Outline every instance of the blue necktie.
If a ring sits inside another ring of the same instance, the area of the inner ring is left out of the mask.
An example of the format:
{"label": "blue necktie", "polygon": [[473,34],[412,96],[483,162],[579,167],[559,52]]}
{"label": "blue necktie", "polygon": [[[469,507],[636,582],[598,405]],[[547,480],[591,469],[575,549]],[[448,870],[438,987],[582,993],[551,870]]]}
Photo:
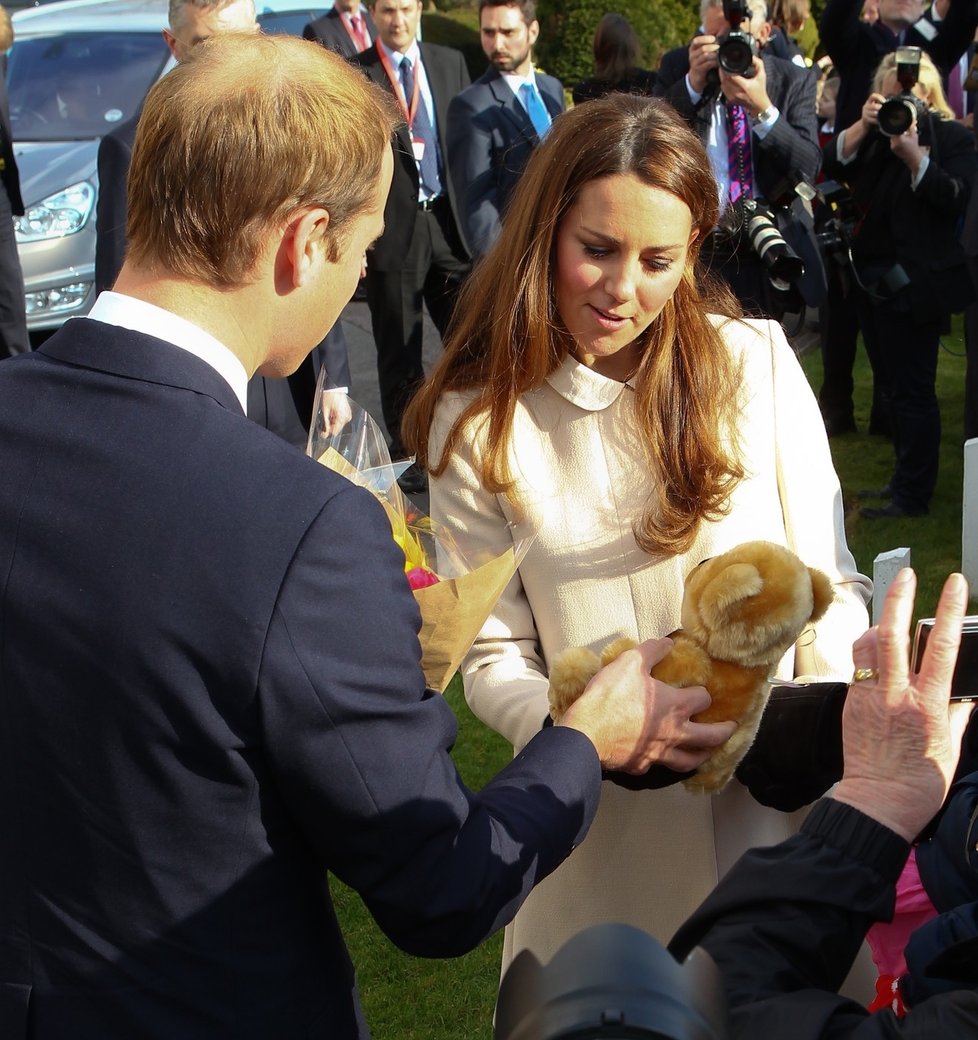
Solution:
{"label": "blue necktie", "polygon": [[537,134],[541,139],[545,136],[551,124],[551,118],[534,82],[524,82],[520,88],[520,99],[527,112]]}
{"label": "blue necktie", "polygon": [[[413,125],[410,129],[411,136],[424,142],[424,151],[420,166],[420,181],[429,195],[436,196],[442,193],[442,186],[440,177],[436,136],[429,117],[423,95],[419,92],[418,105],[414,117]],[[405,56],[400,63],[400,76],[407,106],[410,107],[414,91],[414,77],[411,59]]]}

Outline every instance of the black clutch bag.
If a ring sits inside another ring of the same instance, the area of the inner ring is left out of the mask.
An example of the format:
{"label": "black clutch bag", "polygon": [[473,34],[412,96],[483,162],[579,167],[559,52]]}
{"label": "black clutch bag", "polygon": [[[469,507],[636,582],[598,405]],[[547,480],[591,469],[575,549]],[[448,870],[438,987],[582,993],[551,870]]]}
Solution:
{"label": "black clutch bag", "polygon": [[786,812],[794,811],[816,800],[841,778],[843,773],[842,716],[848,685],[842,681],[773,686],[754,742],[734,774],[759,803]]}

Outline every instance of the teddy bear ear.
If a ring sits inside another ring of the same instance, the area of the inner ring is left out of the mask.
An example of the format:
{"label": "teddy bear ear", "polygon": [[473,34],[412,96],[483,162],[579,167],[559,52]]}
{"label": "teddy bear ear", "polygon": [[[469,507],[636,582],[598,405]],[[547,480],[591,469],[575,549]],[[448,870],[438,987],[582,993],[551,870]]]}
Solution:
{"label": "teddy bear ear", "polygon": [[813,622],[818,621],[825,613],[835,599],[835,595],[830,579],[822,572],[814,568],[808,568],[812,584],[813,600],[813,609],[809,620]]}

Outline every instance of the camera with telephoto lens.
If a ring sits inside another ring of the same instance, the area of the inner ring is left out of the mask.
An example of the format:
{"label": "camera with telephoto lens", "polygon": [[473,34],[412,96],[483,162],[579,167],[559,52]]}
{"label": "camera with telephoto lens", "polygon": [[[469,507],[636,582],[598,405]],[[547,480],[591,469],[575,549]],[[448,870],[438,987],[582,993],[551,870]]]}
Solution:
{"label": "camera with telephoto lens", "polygon": [[697,946],[681,964],[649,934],[624,923],[605,923],[588,928],[569,939],[547,964],[541,964],[530,950],[523,950],[513,959],[502,980],[497,1000],[494,1040],[725,1040],[729,1035],[727,1002],[722,977],[710,955]]}
{"label": "camera with telephoto lens", "polygon": [[753,59],[758,53],[757,43],[748,31],[741,30],[740,25],[745,19],[749,20],[751,13],[746,4],[746,0],[723,0],[724,17],[730,26],[729,30],[716,39],[719,45],[717,55],[720,68],[729,74],[750,77],[754,75]]}
{"label": "camera with telephoto lens", "polygon": [[752,249],[766,267],[769,277],[776,288],[787,290],[791,283],[801,278],[804,272],[803,262],[784,239],[778,227],[772,210],[763,203],[746,197],[743,201],[743,228]]}
{"label": "camera with telephoto lens", "polygon": [[909,130],[916,121],[918,125],[927,111],[927,105],[912,92],[918,79],[922,48],[916,47],[897,47],[896,54],[897,65],[896,74],[902,93],[883,102],[878,112],[878,124],[880,133],[888,137],[897,137]]}
{"label": "camera with telephoto lens", "polygon": [[844,186],[834,181],[823,181],[818,185],[817,196],[819,204],[816,208],[816,239],[825,257],[843,266],[851,263],[851,252],[858,220],[858,213],[852,196]]}

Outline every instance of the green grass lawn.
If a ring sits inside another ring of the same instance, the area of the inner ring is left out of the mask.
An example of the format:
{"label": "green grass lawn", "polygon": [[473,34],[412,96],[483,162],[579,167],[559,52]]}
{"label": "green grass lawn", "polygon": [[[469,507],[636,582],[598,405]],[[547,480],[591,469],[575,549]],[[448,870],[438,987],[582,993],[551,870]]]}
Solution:
{"label": "green grass lawn", "polygon": [[[430,961],[405,956],[383,937],[355,894],[334,880],[332,885],[341,923],[357,968],[365,1012],[376,1040],[492,1040],[491,1020],[498,978],[502,936],[496,936],[474,952],[456,960]],[[960,566],[961,542],[962,439],[964,364],[961,322],[957,318],[951,334],[945,338],[937,377],[944,424],[940,479],[929,516],[915,519],[866,521],[859,518],[855,493],[858,488],[882,486],[890,476],[893,448],[887,440],[860,433],[832,439],[831,446],[846,498],[848,540],[861,570],[871,575],[874,557],[880,552],[909,545],[919,578],[917,616],[931,615],[944,577]],[[465,781],[476,790],[509,760],[510,750],[503,740],[476,721],[466,707],[457,679],[446,694],[461,723],[454,757]],[[856,371],[856,419],[863,430],[868,416],[871,387],[868,364],[861,350]],[[801,359],[811,384],[817,389],[821,379],[821,361],[816,349]]]}

